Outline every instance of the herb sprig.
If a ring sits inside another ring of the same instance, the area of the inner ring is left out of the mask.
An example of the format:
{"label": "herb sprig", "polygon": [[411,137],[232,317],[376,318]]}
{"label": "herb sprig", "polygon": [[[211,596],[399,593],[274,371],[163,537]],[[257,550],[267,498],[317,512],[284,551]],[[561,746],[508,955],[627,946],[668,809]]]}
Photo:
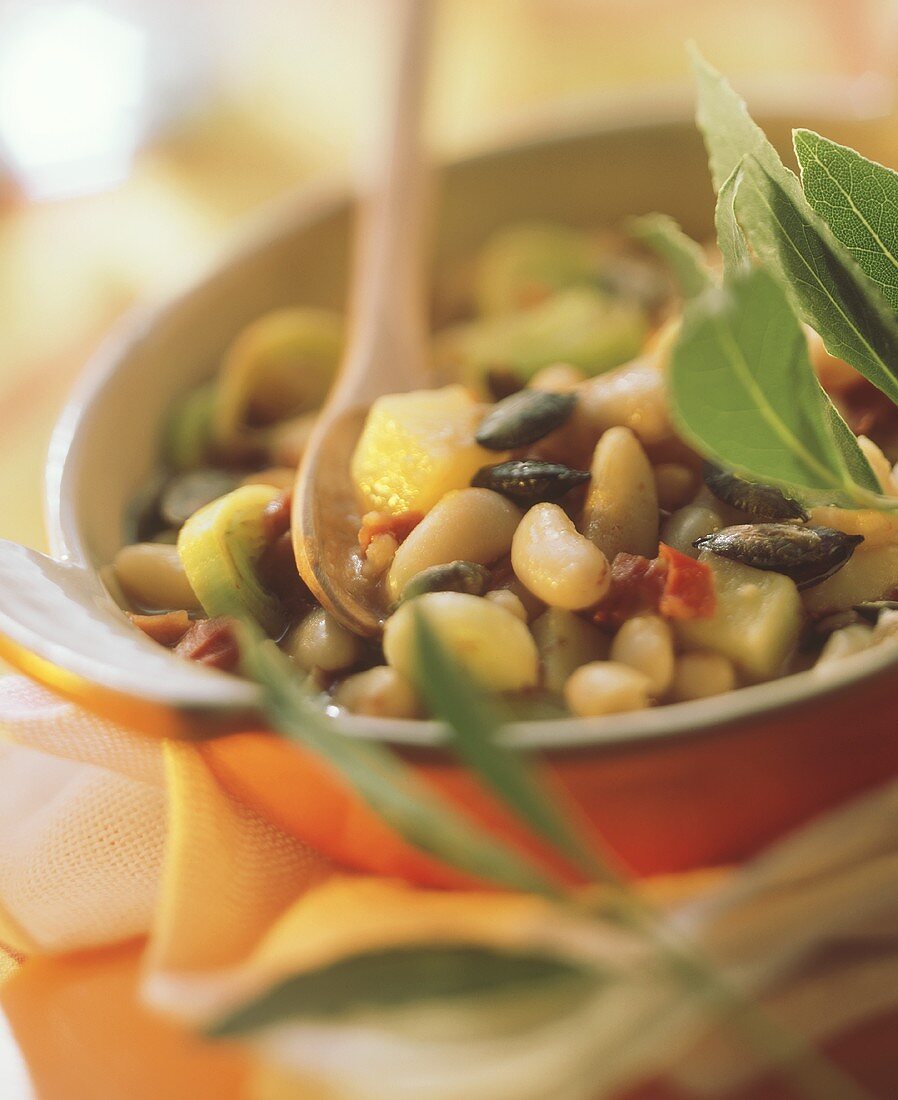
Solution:
{"label": "herb sprig", "polygon": [[[603,886],[600,909],[585,905],[577,893],[561,892],[506,857],[508,849],[473,824],[459,828],[454,812],[434,807],[432,795],[389,749],[359,741],[315,705],[286,657],[254,628],[244,626],[240,633],[242,670],[261,684],[264,708],[273,729],[322,755],[369,805],[411,842],[457,866],[490,880],[489,865],[495,866],[494,885],[526,890],[529,877],[546,896],[581,917],[614,920],[643,939],[650,950],[649,973],[675,982],[685,995],[698,997],[755,1052],[787,1078],[797,1093],[811,1100],[871,1100],[864,1090],[799,1037],[769,1018],[764,1010],[717,972],[713,964],[630,884],[598,837],[585,835],[520,751],[506,747],[498,720],[502,708],[450,657],[422,614],[418,616],[418,682],[437,716],[447,722],[447,747],[455,749],[476,777],[529,832],[550,842],[556,853],[589,871],[588,879]],[[435,999],[554,989],[576,998],[594,993],[616,981],[608,967],[565,959],[549,950],[502,951],[483,946],[438,943],[356,954],[330,967],[289,976],[205,1028],[211,1038],[240,1037],[283,1022],[340,1017],[357,1009],[415,1004]],[[655,1013],[640,1022],[638,1040],[667,1021],[667,1013]],[[376,769],[373,783],[363,777],[367,765]],[[627,1045],[625,1039],[616,1053],[621,1057]]]}
{"label": "herb sprig", "polygon": [[724,290],[713,287],[687,297],[682,328],[671,358],[670,401],[679,427],[700,452],[749,479],[775,484],[807,503],[826,502],[850,508],[896,509],[898,500],[883,495],[877,478],[851,430],[815,378],[805,351],[799,345],[798,317],[819,332],[831,354],[843,358],[898,405],[898,319],[884,293],[892,288],[898,300],[898,232],[883,214],[898,200],[898,176],[809,131],[796,131],[795,140],[807,196],[726,80],[693,51],[698,91],[698,123],[704,135],[718,197],[715,216],[718,244],[724,260]]}

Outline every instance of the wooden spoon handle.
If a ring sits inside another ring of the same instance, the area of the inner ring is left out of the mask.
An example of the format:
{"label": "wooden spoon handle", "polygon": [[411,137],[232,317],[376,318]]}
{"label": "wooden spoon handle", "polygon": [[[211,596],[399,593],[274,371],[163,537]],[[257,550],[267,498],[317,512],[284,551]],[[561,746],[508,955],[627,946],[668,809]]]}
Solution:
{"label": "wooden spoon handle", "polygon": [[376,165],[376,175],[367,172],[361,190],[367,197],[361,206],[352,277],[351,327],[345,361],[328,405],[328,413],[368,404],[379,394],[420,385],[427,356],[427,331],[422,233],[427,197],[426,175],[420,137],[426,87],[427,49],[433,5],[432,0],[390,0],[389,48],[395,50],[395,63],[388,67],[391,78],[370,137],[369,165]]}

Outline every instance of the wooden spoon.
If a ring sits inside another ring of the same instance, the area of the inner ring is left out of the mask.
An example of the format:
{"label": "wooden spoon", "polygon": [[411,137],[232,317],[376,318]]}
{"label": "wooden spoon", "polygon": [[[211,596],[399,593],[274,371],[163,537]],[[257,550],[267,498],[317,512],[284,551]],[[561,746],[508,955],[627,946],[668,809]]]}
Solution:
{"label": "wooden spoon", "polygon": [[373,587],[363,575],[358,540],[360,509],[350,474],[350,460],[370,403],[383,394],[426,387],[429,380],[422,237],[425,199],[424,160],[419,136],[426,74],[426,48],[432,0],[393,0],[397,54],[389,95],[385,97],[375,156],[374,184],[361,211],[353,270],[349,337],[342,366],[307,447],[296,484],[292,505],[293,545],[300,574],[316,598],[343,623],[358,633],[373,635],[380,632],[384,617]]}

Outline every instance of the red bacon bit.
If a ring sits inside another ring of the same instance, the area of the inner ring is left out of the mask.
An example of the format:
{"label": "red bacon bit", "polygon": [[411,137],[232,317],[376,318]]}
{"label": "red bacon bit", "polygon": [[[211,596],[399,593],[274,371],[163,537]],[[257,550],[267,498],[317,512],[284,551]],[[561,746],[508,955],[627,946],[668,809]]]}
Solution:
{"label": "red bacon bit", "polygon": [[713,617],[716,609],[716,596],[713,573],[708,566],[662,543],[659,552],[659,560],[667,566],[664,588],[657,608],[665,618],[678,620]]}
{"label": "red bacon bit", "polygon": [[225,671],[232,671],[237,666],[239,655],[236,637],[233,628],[233,620],[227,617],[219,617],[195,622],[177,644],[174,651],[179,656]]}
{"label": "red bacon bit", "polygon": [[657,613],[669,619],[685,619],[711,617],[715,613],[716,599],[712,572],[707,566],[661,543],[659,557],[652,559],[620,552],[612,563],[609,593],[594,614],[595,622],[604,625],[619,626],[629,618],[646,613]]}
{"label": "red bacon bit", "polygon": [[268,541],[273,542],[287,532],[290,528],[292,495],[291,491],[285,490],[270,502],[263,510],[262,519],[263,530]]}
{"label": "red bacon bit", "polygon": [[649,559],[642,556],[621,552],[615,557],[611,567],[611,585],[608,594],[595,613],[596,623],[618,626],[636,614],[657,611],[664,591],[667,569],[667,563],[659,559]]}
{"label": "red bacon bit", "polygon": [[359,544],[363,551],[367,549],[373,538],[382,534],[391,534],[400,545],[410,533],[424,517],[422,512],[409,511],[393,515],[383,512],[373,511],[367,513],[363,516],[362,523],[358,536]]}
{"label": "red bacon bit", "polygon": [[182,610],[153,615],[129,614],[129,618],[134,625],[153,640],[163,646],[168,647],[174,646],[190,628],[191,621],[187,612]]}

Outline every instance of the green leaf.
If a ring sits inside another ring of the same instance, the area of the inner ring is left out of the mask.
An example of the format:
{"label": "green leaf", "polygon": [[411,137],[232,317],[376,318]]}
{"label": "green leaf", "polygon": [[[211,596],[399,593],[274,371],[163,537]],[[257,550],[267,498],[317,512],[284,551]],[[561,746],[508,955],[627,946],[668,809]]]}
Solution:
{"label": "green leaf", "polygon": [[679,339],[673,350],[669,376],[672,407],[683,432],[704,455],[756,480],[854,502],[868,496],[856,487],[846,454],[858,449],[854,436],[849,442],[834,435],[831,404],[818,383],[810,363],[805,338],[780,284],[764,269],[756,268],[729,280],[723,290],[708,292],[686,309]]}
{"label": "green leaf", "polygon": [[817,214],[825,220],[835,236],[851,254],[859,266],[876,285],[894,311],[898,311],[898,173],[866,158],[849,148],[831,141],[810,130],[798,129],[793,132],[794,146],[801,170],[801,179],[806,198]]}
{"label": "green leaf", "polygon": [[379,743],[359,740],[341,730],[338,721],[327,717],[310,699],[289,659],[269,640],[245,622],[238,625],[242,673],[262,686],[265,712],[274,729],[322,757],[382,819],[412,845],[448,865],[474,877],[504,887],[554,896],[558,890],[529,860],[475,826],[438,797],[398,756]]}
{"label": "green leaf", "polygon": [[205,1033],[214,1038],[242,1035],[291,1020],[332,1018],[360,1010],[377,1010],[424,1002],[475,998],[498,993],[518,993],[558,984],[582,986],[597,981],[597,972],[547,954],[502,952],[488,947],[431,945],[393,948],[346,957],[322,968],[287,978],[254,1000],[212,1024]]}
{"label": "green leaf", "polygon": [[741,160],[722,185],[718,193],[715,211],[715,223],[718,246],[723,258],[725,276],[730,277],[745,271],[750,265],[750,257],[747,245],[736,214],[735,204],[743,175]]}
{"label": "green leaf", "polygon": [[416,618],[416,636],[418,648],[418,682],[433,713],[448,725],[450,745],[473,772],[525,825],[592,878],[610,880],[613,876],[594,855],[589,845],[579,837],[543,781],[535,774],[523,752],[508,749],[501,741],[502,718],[495,704],[447,653],[424,615],[417,613]]}
{"label": "green leaf", "polygon": [[[806,201],[797,177],[784,166],[772,145],[751,119],[745,105],[724,78],[698,56],[693,56],[699,91],[698,122],[705,139],[715,186],[719,189],[739,163],[744,167],[736,203],[737,218],[759,261],[780,280],[800,317],[820,334],[831,354],[844,359],[898,404],[898,322],[877,289]],[[870,486],[874,479],[870,470],[863,481]]]}
{"label": "green leaf", "polygon": [[702,249],[694,240],[685,234],[674,219],[664,214],[655,213],[628,219],[624,226],[628,233],[654,252],[666,263],[674,277],[683,298],[687,299],[697,296],[714,283],[714,279]]}

